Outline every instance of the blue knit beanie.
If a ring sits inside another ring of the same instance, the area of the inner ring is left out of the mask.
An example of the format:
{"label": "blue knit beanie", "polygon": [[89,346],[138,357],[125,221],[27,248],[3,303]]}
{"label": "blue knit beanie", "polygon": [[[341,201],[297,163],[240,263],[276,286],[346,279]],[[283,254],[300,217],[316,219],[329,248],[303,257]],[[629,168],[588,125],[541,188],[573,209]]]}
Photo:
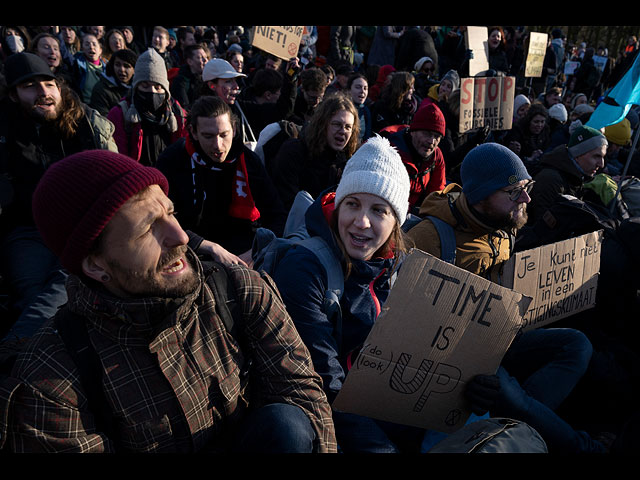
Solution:
{"label": "blue knit beanie", "polygon": [[463,192],[471,205],[478,203],[496,191],[505,187],[516,184],[523,180],[530,180],[531,178],[521,159],[510,149],[500,144],[494,143],[484,143],[472,149],[465,157],[462,163],[460,172]]}

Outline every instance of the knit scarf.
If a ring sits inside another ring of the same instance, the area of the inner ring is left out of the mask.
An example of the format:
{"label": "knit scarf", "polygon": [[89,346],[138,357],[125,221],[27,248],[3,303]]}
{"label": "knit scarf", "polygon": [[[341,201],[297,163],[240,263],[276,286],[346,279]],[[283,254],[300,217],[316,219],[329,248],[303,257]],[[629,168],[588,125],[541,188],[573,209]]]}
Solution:
{"label": "knit scarf", "polygon": [[[254,222],[260,218],[260,213],[255,204],[250,190],[244,154],[242,150],[240,155],[234,159],[224,162],[230,164],[236,162],[235,188],[232,189],[232,198],[228,213],[232,218],[246,219]],[[195,168],[196,165],[215,171],[222,171],[214,162],[205,156],[200,154],[196,146],[189,135],[187,135],[185,146],[190,157],[193,172],[194,194],[198,195],[198,185],[196,181]],[[202,192],[205,197],[206,193]],[[205,198],[202,199],[203,204]]]}

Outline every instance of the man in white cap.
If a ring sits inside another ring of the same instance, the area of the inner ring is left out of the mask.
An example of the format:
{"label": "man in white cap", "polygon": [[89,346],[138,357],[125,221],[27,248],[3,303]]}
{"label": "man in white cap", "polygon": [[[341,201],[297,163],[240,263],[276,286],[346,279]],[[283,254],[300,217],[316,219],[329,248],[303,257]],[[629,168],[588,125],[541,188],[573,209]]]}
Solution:
{"label": "man in white cap", "polygon": [[280,97],[276,103],[270,104],[263,104],[239,99],[240,91],[237,79],[247,77],[246,75],[235,70],[231,64],[223,59],[215,58],[210,60],[205,64],[202,74],[202,79],[206,86],[207,91],[220,98],[229,105],[241,121],[240,130],[244,143],[257,142],[259,134],[264,126],[284,119],[292,113],[297,93],[295,86],[299,69],[297,58],[291,60],[284,76]]}

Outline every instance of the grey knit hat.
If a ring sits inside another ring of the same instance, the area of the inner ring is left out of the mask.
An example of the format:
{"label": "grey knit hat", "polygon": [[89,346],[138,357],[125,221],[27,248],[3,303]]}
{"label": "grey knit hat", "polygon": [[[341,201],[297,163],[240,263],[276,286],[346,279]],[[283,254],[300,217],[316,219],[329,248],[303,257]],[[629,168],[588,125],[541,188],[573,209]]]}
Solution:
{"label": "grey knit hat", "polygon": [[583,125],[576,128],[571,135],[567,146],[570,154],[575,158],[597,148],[609,145],[606,136],[599,130],[593,128],[586,125]]}
{"label": "grey knit hat", "polygon": [[460,79],[458,74],[457,71],[453,70],[449,70],[449,71],[445,73],[441,80],[441,81],[446,80],[450,81],[452,84],[452,91],[457,91],[460,87]]}
{"label": "grey knit hat", "polygon": [[472,149],[465,157],[461,165],[460,173],[463,191],[470,205],[476,204],[498,190],[508,186],[516,184],[523,180],[530,180],[531,177],[522,161],[512,150],[500,144],[488,142],[480,145]]}
{"label": "grey knit hat", "polygon": [[162,85],[168,95],[170,95],[170,87],[168,79],[166,63],[160,54],[154,48],[149,48],[139,56],[135,64],[134,75],[132,81],[132,87],[135,91],[137,84],[143,81],[148,81],[157,83]]}
{"label": "grey knit hat", "polygon": [[375,195],[387,201],[394,211],[399,222],[403,224],[407,216],[409,204],[410,182],[406,168],[397,150],[383,137],[375,135],[360,147],[349,160],[346,165],[336,191],[335,202],[336,207],[348,195],[358,193],[367,193]]}

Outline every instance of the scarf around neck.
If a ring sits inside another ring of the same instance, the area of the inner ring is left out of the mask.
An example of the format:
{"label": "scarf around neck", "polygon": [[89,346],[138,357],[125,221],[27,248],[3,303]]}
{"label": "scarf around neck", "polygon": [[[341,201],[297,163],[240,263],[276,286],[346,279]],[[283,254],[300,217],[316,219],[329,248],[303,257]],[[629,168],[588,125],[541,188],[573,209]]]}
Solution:
{"label": "scarf around neck", "polygon": [[[256,206],[250,189],[244,153],[241,149],[240,155],[230,160],[225,160],[225,164],[236,164],[235,180],[235,184],[232,190],[232,198],[228,213],[232,217],[242,219],[246,219],[252,222],[257,221],[260,217],[260,213]],[[192,141],[190,134],[186,136],[185,147],[190,158],[192,169],[192,177],[194,189],[194,202],[196,205],[200,202],[200,212],[206,199],[206,191],[201,187],[196,170],[197,166],[213,171],[219,171],[223,170],[215,162],[199,151],[199,146]]]}

